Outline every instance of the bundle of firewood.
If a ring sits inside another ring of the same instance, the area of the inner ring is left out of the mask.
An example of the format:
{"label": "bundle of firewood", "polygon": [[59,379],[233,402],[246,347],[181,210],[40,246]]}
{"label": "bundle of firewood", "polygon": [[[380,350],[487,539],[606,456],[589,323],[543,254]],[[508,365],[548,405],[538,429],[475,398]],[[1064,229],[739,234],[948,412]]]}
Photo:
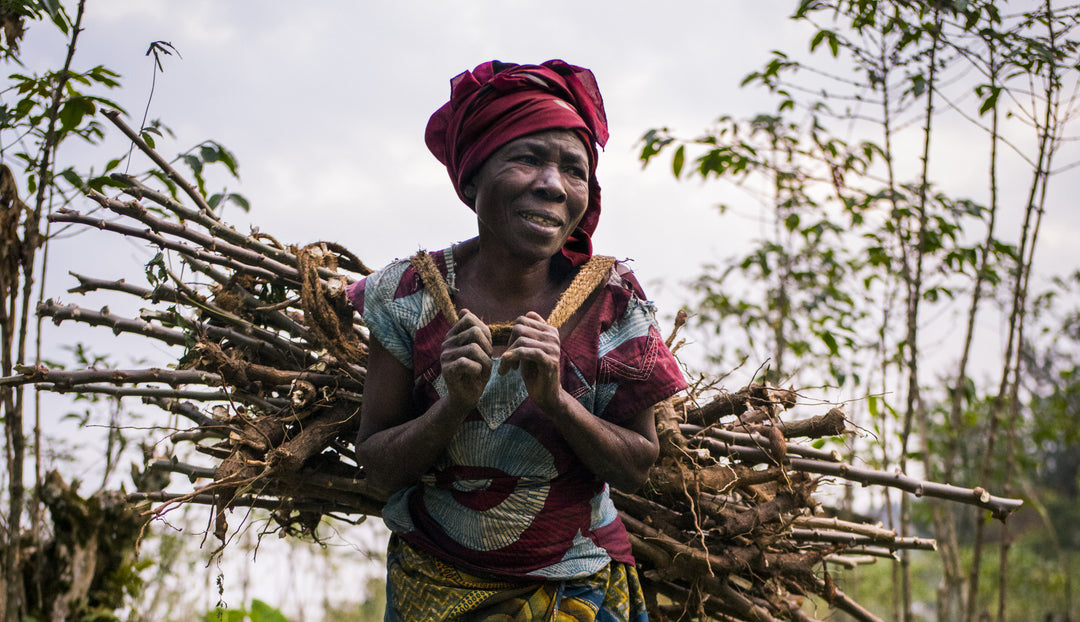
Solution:
{"label": "bundle of firewood", "polygon": [[[131,502],[150,503],[158,515],[187,502],[212,506],[215,536],[227,543],[231,508],[265,508],[283,533],[312,535],[325,516],[350,521],[379,514],[382,501],[366,486],[353,451],[365,378],[366,331],[345,298],[346,284],[370,271],[353,255],[332,242],[286,247],[264,233],[241,234],[221,220],[198,191],[114,115],[109,116],[162,170],[176,192],[156,190],[135,177],[119,176],[125,197],[88,193],[110,215],[89,217],[71,210],[52,215],[52,221],[96,227],[155,245],[185,266],[184,279],[164,261],[150,262],[147,286],[77,274],[76,293],[114,292],[137,298],[146,307],[136,318],[47,300],[38,311],[57,323],[70,320],[183,347],[183,356],[162,368],[123,370],[25,368],[4,383],[32,383],[45,390],[137,397],[189,422],[170,435],[177,450],[164,457],[150,455]],[[811,620],[802,603],[811,594],[863,621],[878,619],[841,593],[826,570],[828,564],[851,565],[892,555],[900,548],[933,548],[933,541],[901,536],[867,520],[842,520],[823,511],[815,489],[823,478],[841,479],[978,505],[1003,518],[1021,504],[983,491],[918,481],[901,474],[857,468],[843,462],[837,453],[814,448],[814,439],[842,436],[849,428],[840,408],[802,420],[784,420],[780,413],[796,405],[794,392],[753,385],[737,392],[713,391],[676,397],[656,410],[662,453],[645,486],[634,494],[613,491],[613,498],[628,529],[654,619]],[[167,490],[171,473],[186,475],[193,487],[180,493]]]}

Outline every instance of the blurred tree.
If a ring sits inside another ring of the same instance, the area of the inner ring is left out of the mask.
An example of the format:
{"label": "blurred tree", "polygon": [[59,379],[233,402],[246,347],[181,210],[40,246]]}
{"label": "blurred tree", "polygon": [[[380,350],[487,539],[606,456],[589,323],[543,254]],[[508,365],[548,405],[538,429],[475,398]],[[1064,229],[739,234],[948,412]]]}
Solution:
{"label": "blurred tree", "polygon": [[[1075,162],[1059,163],[1061,157],[1077,158],[1066,137],[1076,114],[1077,42],[1069,37],[1080,21],[1078,7],[1029,2],[1020,5],[984,0],[927,3],[898,0],[804,0],[791,18],[812,25],[809,48],[820,60],[778,51],[743,83],[767,88],[778,100],[776,111],[745,120],[721,119],[702,135],[687,140],[660,128],[643,136],[641,158],[647,164],[663,152],[670,153],[674,175],[726,180],[758,200],[762,234],[747,251],[707,270],[694,284],[701,297],[695,310],[699,323],[725,339],[717,361],[729,367],[746,359],[765,368],[765,379],[807,387],[825,384],[852,401],[856,418],[878,441],[849,448],[881,468],[922,469],[930,478],[1011,490],[1036,419],[1024,406],[1034,372],[1029,356],[1032,323],[1032,267],[1043,217],[1051,209],[1049,183]],[[941,503],[927,503],[943,560],[944,580],[937,603],[940,619],[975,619],[986,519]],[[912,594],[905,553],[895,578],[894,620],[912,617]],[[955,163],[977,159],[988,170],[983,191],[955,183]],[[1008,537],[1003,531],[998,618],[1005,616]],[[999,335],[1004,344],[996,361],[976,350],[986,337]],[[971,534],[974,557],[964,570],[957,530]],[[912,530],[910,499],[901,497],[898,529]],[[976,374],[998,374],[998,383],[980,380]],[[727,204],[724,211],[748,209]]]}
{"label": "blurred tree", "polygon": [[[21,66],[19,46],[29,28],[55,28],[67,38],[61,68],[40,73],[12,72],[0,93],[0,377],[8,378],[21,369],[43,363],[42,320],[35,312],[47,274],[49,241],[63,231],[53,231],[47,216],[83,199],[88,188],[100,190],[114,183],[108,176],[126,160],[123,156],[109,160],[102,169],[77,170],[56,157],[61,146],[76,139],[97,145],[105,135],[96,113],[102,109],[124,110],[101,93],[120,86],[118,74],[103,66],[77,69],[76,52],[86,5],[85,0],[64,4],[57,0],[3,0],[0,4],[0,57],[8,65]],[[43,439],[39,393],[27,393],[22,385],[0,383],[0,397],[6,445],[2,555],[0,559],[0,610],[5,621],[52,616],[105,619],[141,586],[137,572],[146,565],[119,561],[132,548],[141,529],[132,529],[106,488],[120,485],[114,478],[124,453],[138,448],[119,421],[125,413],[119,399],[90,395],[78,395],[73,402],[87,407],[69,417],[85,430],[96,425],[96,418],[106,411],[105,436],[99,454],[105,457],[100,491],[84,500],[73,492],[77,485],[45,477],[48,450],[56,457],[66,450]],[[204,166],[217,163],[236,176],[236,158],[217,142],[207,140],[179,156],[205,192]],[[108,366],[107,361],[76,344],[71,349],[77,365]],[[139,132],[148,142],[169,132],[160,122],[144,120]],[[224,193],[211,197],[215,209],[231,203],[246,208],[246,198],[236,193]],[[170,54],[171,46],[157,41],[151,48],[156,72],[160,69],[159,54]],[[79,547],[86,542],[102,542],[97,559]],[[81,543],[67,542],[76,533],[83,533]],[[155,486],[136,476],[136,486]],[[175,193],[175,184],[165,179],[166,186]],[[62,488],[65,494],[47,496]]]}

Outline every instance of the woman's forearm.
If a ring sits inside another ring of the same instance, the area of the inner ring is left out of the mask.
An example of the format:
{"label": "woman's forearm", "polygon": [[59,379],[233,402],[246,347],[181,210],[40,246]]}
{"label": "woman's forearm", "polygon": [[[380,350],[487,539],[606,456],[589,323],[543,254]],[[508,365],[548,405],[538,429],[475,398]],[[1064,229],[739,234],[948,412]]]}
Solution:
{"label": "woman's forearm", "polygon": [[418,482],[421,476],[437,461],[470,409],[454,405],[444,398],[436,402],[422,416],[374,433],[367,438],[358,440],[356,450],[358,460],[364,470],[366,481],[387,496],[400,489]]}
{"label": "woman's forearm", "polygon": [[632,493],[646,480],[648,473],[658,454],[658,446],[651,407],[634,415],[627,428],[602,419],[589,411],[566,391],[561,391],[559,399],[545,411],[581,461],[598,477],[618,489]]}

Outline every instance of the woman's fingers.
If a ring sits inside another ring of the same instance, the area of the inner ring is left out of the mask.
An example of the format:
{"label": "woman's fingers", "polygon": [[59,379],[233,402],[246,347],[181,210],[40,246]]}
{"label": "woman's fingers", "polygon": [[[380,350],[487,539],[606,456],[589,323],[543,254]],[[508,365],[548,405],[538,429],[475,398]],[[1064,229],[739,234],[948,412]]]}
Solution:
{"label": "woman's fingers", "polygon": [[550,325],[537,314],[531,312],[527,315],[520,317],[514,323],[506,350],[502,357],[499,371],[504,374],[511,369],[519,368],[522,362],[527,361],[541,365],[549,364],[558,365],[561,349],[561,344],[558,330]]}
{"label": "woman's fingers", "polygon": [[442,373],[450,398],[456,402],[470,408],[479,400],[490,376],[492,364],[491,356],[492,350],[490,330],[474,315],[463,309],[461,318],[450,330],[443,342],[440,358]]}
{"label": "woman's fingers", "polygon": [[[555,398],[561,388],[560,375],[561,344],[558,329],[550,325],[538,313],[530,312],[515,319],[507,348],[501,358],[497,373],[505,374],[514,369],[520,370],[528,392],[537,404],[543,404]],[[491,374],[493,352],[490,330],[476,315],[462,309],[461,316],[448,333],[444,341],[441,356],[442,371],[451,399],[471,407],[479,400]]]}
{"label": "woman's fingers", "polygon": [[542,344],[548,351],[557,353],[560,348],[560,338],[558,329],[550,325],[540,316],[533,311],[515,320],[508,343],[508,352],[520,345],[528,347],[534,347],[538,344]]}
{"label": "woman's fingers", "polygon": [[485,367],[490,368],[490,360],[486,365],[481,361],[464,357],[458,357],[447,362],[443,367],[443,373],[444,377],[450,377],[464,379],[471,377],[482,377]]}
{"label": "woman's fingers", "polygon": [[492,350],[491,336],[490,329],[476,316],[467,310],[463,308],[460,319],[449,330],[444,340],[443,347],[444,351],[449,347],[461,346],[475,343],[480,345],[486,355],[490,357]]}
{"label": "woman's fingers", "polygon": [[504,374],[513,369],[519,369],[528,392],[533,401],[542,408],[544,404],[553,403],[561,389],[560,372],[561,344],[558,329],[550,325],[537,314],[531,312],[515,320],[508,347],[500,362],[499,373]]}

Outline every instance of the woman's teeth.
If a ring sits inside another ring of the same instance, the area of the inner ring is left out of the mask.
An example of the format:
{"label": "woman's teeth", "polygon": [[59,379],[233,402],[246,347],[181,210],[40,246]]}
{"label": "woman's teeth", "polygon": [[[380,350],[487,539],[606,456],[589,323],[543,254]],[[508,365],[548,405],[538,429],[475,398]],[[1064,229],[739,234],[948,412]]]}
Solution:
{"label": "woman's teeth", "polygon": [[529,213],[526,213],[521,216],[525,219],[538,224],[551,227],[559,226],[560,223],[556,220],[542,215]]}

